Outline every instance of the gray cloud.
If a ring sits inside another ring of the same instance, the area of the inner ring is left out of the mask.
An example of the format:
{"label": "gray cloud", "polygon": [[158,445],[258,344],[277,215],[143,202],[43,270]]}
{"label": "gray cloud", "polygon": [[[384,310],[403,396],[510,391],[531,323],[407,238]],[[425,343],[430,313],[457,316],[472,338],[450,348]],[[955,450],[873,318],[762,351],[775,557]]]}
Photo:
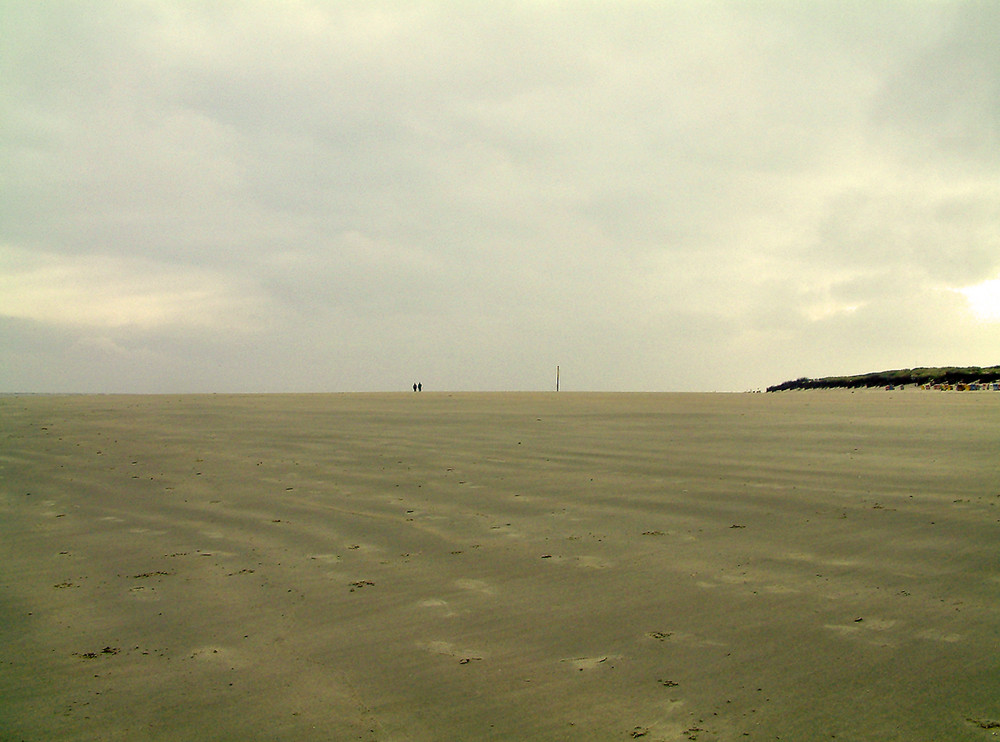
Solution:
{"label": "gray cloud", "polygon": [[1000,11],[991,3],[545,3],[481,4],[429,2],[368,6],[351,3],[183,3],[164,1],[129,5],[5,4],[0,245],[0,348],[10,361],[0,372],[0,387],[12,389],[242,390],[406,388],[417,374],[432,388],[548,388],[557,363],[571,389],[743,389],[798,376],[939,363],[992,363],[1000,324],[972,313],[960,289],[1000,277],[1000,164],[997,160],[1000,62],[995,41]]}
{"label": "gray cloud", "polygon": [[913,157],[930,150],[940,159],[955,158],[962,168],[970,168],[995,179],[1000,162],[1000,48],[996,43],[1000,28],[1000,14],[993,3],[971,2],[957,7],[939,40],[917,53],[884,82],[873,111],[874,120],[886,128],[890,137],[900,137],[899,143],[905,153]]}

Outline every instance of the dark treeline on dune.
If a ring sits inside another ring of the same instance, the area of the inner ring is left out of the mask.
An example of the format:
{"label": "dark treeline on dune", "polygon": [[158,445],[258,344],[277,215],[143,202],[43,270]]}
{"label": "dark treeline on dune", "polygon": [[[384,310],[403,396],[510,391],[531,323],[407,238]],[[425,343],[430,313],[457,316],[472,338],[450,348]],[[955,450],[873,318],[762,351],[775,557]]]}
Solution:
{"label": "dark treeline on dune", "polygon": [[767,387],[768,392],[799,389],[850,388],[867,388],[888,386],[935,384],[984,383],[1000,381],[1000,365],[990,367],[939,367],[891,370],[851,376],[841,376],[812,379],[804,377]]}

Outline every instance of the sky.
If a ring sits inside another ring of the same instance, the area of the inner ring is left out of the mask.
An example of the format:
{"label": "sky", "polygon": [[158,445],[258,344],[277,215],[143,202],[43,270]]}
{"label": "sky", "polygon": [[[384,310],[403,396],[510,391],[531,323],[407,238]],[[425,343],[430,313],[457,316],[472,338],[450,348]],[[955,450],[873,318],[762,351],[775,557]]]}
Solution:
{"label": "sky", "polygon": [[585,1],[140,1],[0,0],[0,392],[346,392],[407,390],[418,380],[426,391],[554,390],[557,365],[563,391],[744,391],[795,379],[924,366],[1000,364],[1000,8],[995,1]]}

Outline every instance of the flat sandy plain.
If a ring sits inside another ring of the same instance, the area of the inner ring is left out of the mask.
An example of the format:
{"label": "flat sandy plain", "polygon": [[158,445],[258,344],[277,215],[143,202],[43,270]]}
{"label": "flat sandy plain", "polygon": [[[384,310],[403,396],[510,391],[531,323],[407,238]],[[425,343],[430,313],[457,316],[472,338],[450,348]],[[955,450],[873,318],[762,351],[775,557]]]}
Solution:
{"label": "flat sandy plain", "polygon": [[9,396],[0,398],[0,736],[4,740],[831,740],[984,741],[1000,734],[1000,393],[812,391],[777,394],[382,394],[223,396]]}

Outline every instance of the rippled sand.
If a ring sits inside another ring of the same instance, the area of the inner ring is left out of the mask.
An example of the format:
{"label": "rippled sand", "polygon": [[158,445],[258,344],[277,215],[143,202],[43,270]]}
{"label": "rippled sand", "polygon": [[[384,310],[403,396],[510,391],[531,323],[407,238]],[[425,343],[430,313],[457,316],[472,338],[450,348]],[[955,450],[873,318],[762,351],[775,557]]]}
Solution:
{"label": "rippled sand", "polygon": [[797,392],[774,395],[620,394],[422,394],[0,397],[0,740],[483,740],[985,740],[1000,731],[1000,393]]}

